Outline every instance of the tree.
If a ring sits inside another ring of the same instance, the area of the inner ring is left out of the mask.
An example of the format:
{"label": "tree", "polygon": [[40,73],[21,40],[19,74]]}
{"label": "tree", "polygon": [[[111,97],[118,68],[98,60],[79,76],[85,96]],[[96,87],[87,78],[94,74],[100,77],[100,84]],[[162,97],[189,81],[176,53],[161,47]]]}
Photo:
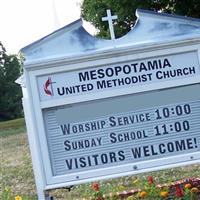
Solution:
{"label": "tree", "polygon": [[22,60],[21,56],[17,55],[7,55],[6,51],[4,47],[0,41],[0,121],[5,120],[14,119],[22,116],[22,106],[21,102],[22,94],[20,86],[15,83],[15,80],[21,75],[22,69]]}
{"label": "tree", "polygon": [[196,18],[200,17],[200,0],[83,0],[81,7],[81,16],[87,21],[91,22],[99,31],[97,36],[105,38],[110,38],[110,34],[108,30],[108,23],[102,21],[102,17],[106,15],[106,10],[111,8],[112,14],[118,15],[118,20],[116,20],[114,24],[115,28],[115,34],[117,38],[122,36],[126,34],[134,26],[136,18],[135,14],[135,10],[138,8],[164,12],[176,14],[186,16],[196,17]]}

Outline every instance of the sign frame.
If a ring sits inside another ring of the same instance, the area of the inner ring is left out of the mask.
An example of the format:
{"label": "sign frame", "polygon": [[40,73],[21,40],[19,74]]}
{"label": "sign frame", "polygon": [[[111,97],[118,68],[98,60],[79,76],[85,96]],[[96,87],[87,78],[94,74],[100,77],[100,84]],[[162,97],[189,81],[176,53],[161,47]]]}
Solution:
{"label": "sign frame", "polygon": [[[44,124],[43,113],[43,109],[48,108],[75,103],[100,99],[111,97],[162,89],[187,85],[200,82],[200,77],[191,79],[187,81],[186,79],[175,81],[171,84],[169,83],[166,88],[166,82],[163,84],[156,84],[153,86],[140,87],[134,91],[130,89],[117,90],[112,92],[101,93],[93,95],[81,96],[81,98],[73,97],[40,102],[37,80],[39,76],[72,71],[89,68],[89,66],[98,66],[117,63],[129,60],[136,60],[162,56],[189,52],[193,51],[197,53],[199,64],[200,62],[200,41],[194,40],[184,42],[177,42],[159,45],[155,45],[137,48],[133,47],[117,49],[110,51],[106,50],[92,55],[86,54],[74,57],[68,57],[61,59],[56,59],[44,61],[42,63],[39,61],[32,63],[25,63],[26,67],[24,72],[26,81],[29,100],[24,98],[23,101],[25,109],[25,114],[29,131],[28,130],[29,141],[31,141],[30,146],[33,162],[34,171],[36,172],[37,187],[46,190],[63,187],[104,179],[136,174],[145,172],[192,164],[200,162],[200,157],[199,153],[194,153],[186,155],[177,156],[173,157],[179,162],[175,164],[171,161],[165,158],[159,159],[160,163],[162,160],[162,165],[160,166],[155,165],[155,161],[144,161],[140,163],[137,163],[137,166],[133,165],[123,166],[125,170],[121,174],[121,166],[117,167],[113,167],[108,169],[90,171],[71,175],[75,177],[74,181],[66,181],[69,176],[67,175],[54,177],[52,173],[49,154],[48,152],[47,141]],[[93,176],[88,176],[89,172]],[[96,175],[98,171],[98,176]]]}

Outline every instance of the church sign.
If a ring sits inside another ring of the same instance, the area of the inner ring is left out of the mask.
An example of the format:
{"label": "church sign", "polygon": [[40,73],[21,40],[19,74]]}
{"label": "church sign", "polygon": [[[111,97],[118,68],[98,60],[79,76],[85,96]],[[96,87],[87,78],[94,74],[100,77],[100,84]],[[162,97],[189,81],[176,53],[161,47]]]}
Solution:
{"label": "church sign", "polygon": [[73,71],[62,73],[51,74],[43,76],[38,77],[38,86],[39,88],[41,101],[50,100],[68,97],[91,94],[112,90],[122,89],[126,89],[128,88],[133,90],[138,87],[148,85],[150,84],[155,87],[159,84],[169,82],[175,85],[185,80],[191,80],[191,81],[199,79],[200,71],[198,56],[197,52],[193,51],[194,52],[187,52],[176,54],[150,58],[148,59],[134,60],[118,63],[112,64],[108,64],[101,66],[88,66],[90,68]]}
{"label": "church sign", "polygon": [[[81,21],[79,20],[61,29],[22,49],[26,59],[24,68],[25,88],[23,86],[23,101],[31,153],[39,199],[47,199],[44,191],[51,189],[69,186],[103,179],[112,178],[196,163],[200,163],[200,65],[199,61],[200,41],[200,22],[194,19],[155,13],[142,10],[137,11],[139,23],[135,28],[124,37],[117,40],[111,30],[112,40],[107,41],[98,39],[91,36],[83,29]],[[107,10],[108,16],[113,19],[111,15]]]}

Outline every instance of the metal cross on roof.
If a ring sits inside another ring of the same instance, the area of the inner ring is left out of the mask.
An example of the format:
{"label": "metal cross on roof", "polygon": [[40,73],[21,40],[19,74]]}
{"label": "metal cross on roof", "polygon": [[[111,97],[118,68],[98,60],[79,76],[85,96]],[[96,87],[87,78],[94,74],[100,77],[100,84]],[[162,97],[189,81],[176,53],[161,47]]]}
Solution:
{"label": "metal cross on roof", "polygon": [[102,17],[102,21],[108,21],[109,25],[109,28],[112,41],[113,40],[115,40],[115,35],[113,26],[113,22],[112,21],[117,19],[119,17],[116,15],[112,16],[111,13],[111,12],[108,8],[107,13],[107,17]]}

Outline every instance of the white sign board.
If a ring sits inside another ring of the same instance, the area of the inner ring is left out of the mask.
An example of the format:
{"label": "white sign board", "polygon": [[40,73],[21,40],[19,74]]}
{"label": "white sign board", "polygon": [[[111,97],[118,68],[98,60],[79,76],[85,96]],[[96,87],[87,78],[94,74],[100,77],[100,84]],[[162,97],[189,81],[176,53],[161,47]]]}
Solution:
{"label": "white sign board", "polygon": [[97,66],[88,66],[88,68],[83,70],[79,70],[63,73],[51,74],[43,76],[38,77],[38,85],[40,96],[41,101],[59,99],[76,96],[92,94],[103,92],[116,90],[123,89],[129,89],[134,90],[140,86],[144,86],[151,85],[151,88],[156,85],[160,83],[164,83],[166,88],[167,81],[168,83],[176,85],[181,82],[185,81],[193,80],[198,78],[200,74],[199,60],[198,59],[197,51],[191,51],[193,52],[178,53],[180,54],[162,56],[145,59],[128,61],[120,63],[111,64],[95,67]]}
{"label": "white sign board", "polygon": [[[105,175],[117,174],[115,168],[122,173],[128,170],[139,169],[138,164],[144,169],[152,168],[151,164],[144,162],[150,160],[155,162],[153,167],[163,166],[162,159],[163,157],[168,164],[179,164],[180,160],[177,160],[175,156],[189,154],[190,161],[192,153],[199,153],[200,149],[200,136],[199,132],[200,126],[200,93],[195,92],[200,90],[200,84],[188,86],[159,91],[150,92],[145,94],[129,95],[121,97],[116,97],[95,101],[63,106],[44,110],[44,117],[52,168],[53,176],[67,175],[66,181],[74,181],[78,179],[84,180],[85,176],[90,178],[99,177],[98,170]],[[83,176],[81,172],[85,172]]]}
{"label": "white sign board", "polygon": [[95,62],[86,62],[83,67],[77,65],[68,69],[64,66],[57,71],[33,72],[33,77],[30,81],[36,85],[32,88],[38,95],[38,101],[41,107],[41,117],[39,109],[36,117],[39,121],[38,127],[42,127],[43,132],[38,135],[42,149],[42,157],[44,165],[47,188],[55,188],[56,184],[71,185],[77,184],[99,179],[110,178],[158,169],[198,162],[200,158],[200,136],[198,132],[200,128],[200,97],[199,92],[200,68],[197,49],[170,54],[154,56],[145,56],[139,59],[124,59],[120,62],[113,62],[114,60],[107,60],[97,66]]}
{"label": "white sign board", "polygon": [[80,20],[60,29],[23,49],[27,59],[24,69],[26,90],[23,100],[34,171],[38,193],[38,199],[45,199],[44,191],[51,189],[69,186],[108,178],[112,178],[185,165],[200,162],[200,67],[199,59],[200,51],[200,23],[195,20],[152,13],[145,11],[139,11],[141,16],[133,30],[123,37],[114,41],[101,40],[90,36],[81,25]]}
{"label": "white sign board", "polygon": [[200,136],[198,131],[200,127],[200,92],[200,68],[197,48],[192,48],[188,51],[186,47],[182,52],[177,50],[167,55],[163,50],[158,52],[158,56],[150,56],[151,52],[143,54],[139,60],[130,54],[129,59],[122,57],[120,62],[116,62],[116,58],[106,59],[98,65],[94,62],[89,62],[77,63],[68,67],[63,63],[58,70],[53,69],[34,70],[30,72],[30,82],[34,98],[33,108],[35,109],[36,127],[39,131],[36,137],[39,141],[38,150],[41,154],[42,164],[44,168],[45,188],[49,189],[78,184],[101,179],[111,178],[171,167],[181,166],[199,162],[200,158]]}

